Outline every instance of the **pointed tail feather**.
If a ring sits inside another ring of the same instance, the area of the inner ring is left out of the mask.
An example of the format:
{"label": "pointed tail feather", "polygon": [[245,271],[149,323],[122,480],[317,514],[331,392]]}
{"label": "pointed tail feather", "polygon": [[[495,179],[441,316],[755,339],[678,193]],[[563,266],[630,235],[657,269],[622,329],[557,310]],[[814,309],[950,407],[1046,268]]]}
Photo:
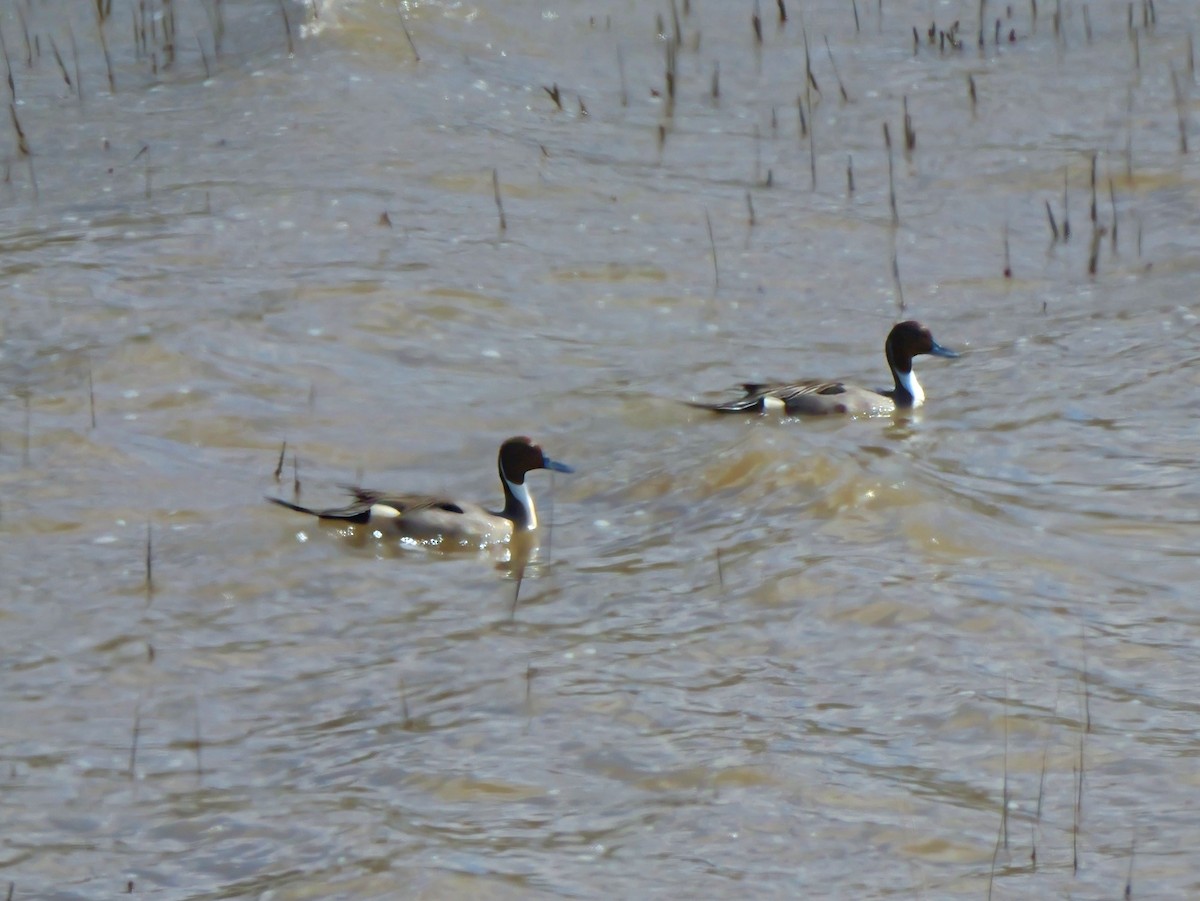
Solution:
{"label": "pointed tail feather", "polygon": [[314,516],[326,520],[336,520],[362,524],[370,521],[370,508],[362,509],[351,508],[345,509],[315,510],[278,498],[266,496],[265,500],[294,511]]}
{"label": "pointed tail feather", "polygon": [[689,406],[711,412],[726,414],[733,413],[758,412],[762,409],[762,397],[748,396],[731,401],[716,403],[712,403],[689,401],[684,402]]}

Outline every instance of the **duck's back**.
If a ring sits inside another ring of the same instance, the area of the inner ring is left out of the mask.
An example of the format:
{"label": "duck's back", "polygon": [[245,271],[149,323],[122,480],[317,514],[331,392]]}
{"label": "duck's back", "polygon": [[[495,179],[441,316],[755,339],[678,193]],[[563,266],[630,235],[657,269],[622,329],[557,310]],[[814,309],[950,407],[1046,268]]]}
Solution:
{"label": "duck's back", "polygon": [[351,488],[357,504],[371,511],[371,525],[400,536],[420,541],[440,540],[444,542],[478,545],[508,541],[514,528],[512,521],[477,504],[433,496],[389,494],[360,488]]}
{"label": "duck's back", "polygon": [[745,393],[744,397],[729,403],[704,406],[719,412],[735,412],[780,410],[789,415],[831,415],[835,414],[874,415],[890,412],[896,408],[893,400],[885,394],[840,381],[808,380],[788,383],[744,383],[741,387]]}

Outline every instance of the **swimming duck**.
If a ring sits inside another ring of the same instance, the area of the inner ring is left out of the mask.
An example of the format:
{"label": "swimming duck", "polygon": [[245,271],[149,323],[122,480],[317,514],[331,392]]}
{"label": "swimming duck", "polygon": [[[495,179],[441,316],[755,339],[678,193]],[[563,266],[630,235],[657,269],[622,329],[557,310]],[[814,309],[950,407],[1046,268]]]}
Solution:
{"label": "swimming duck", "polygon": [[925,395],[913,369],[913,357],[924,354],[956,359],[959,354],[938,344],[933,338],[930,330],[918,322],[910,320],[894,325],[885,342],[885,354],[894,379],[894,389],[873,390],[839,381],[810,380],[791,383],[742,383],[744,397],[721,403],[688,402],[692,406],[721,413],[738,413],[780,411],[788,415],[815,415],[830,414],[877,415],[922,405]]}
{"label": "swimming duck", "polygon": [[573,468],[547,457],[539,446],[526,437],[512,437],[501,444],[498,456],[498,467],[505,498],[505,506],[501,512],[491,512],[479,505],[438,496],[393,494],[350,486],[346,487],[355,500],[345,507],[317,510],[304,507],[279,498],[267,497],[272,503],[328,521],[368,525],[382,532],[434,545],[446,543],[481,546],[508,542],[515,532],[535,530],[538,523],[533,499],[525,483],[527,473],[540,468],[569,474]]}

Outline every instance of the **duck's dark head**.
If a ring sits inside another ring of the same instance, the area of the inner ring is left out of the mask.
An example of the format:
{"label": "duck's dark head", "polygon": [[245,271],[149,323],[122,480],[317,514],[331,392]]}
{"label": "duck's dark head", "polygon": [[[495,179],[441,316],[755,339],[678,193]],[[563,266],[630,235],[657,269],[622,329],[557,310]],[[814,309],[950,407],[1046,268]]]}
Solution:
{"label": "duck's dark head", "polygon": [[910,320],[894,325],[885,343],[885,352],[894,377],[895,388],[891,395],[898,407],[918,407],[924,402],[924,392],[913,370],[913,357],[920,355],[932,355],[950,358],[959,357],[958,353],[942,346],[935,341],[929,329],[918,322]]}
{"label": "duck's dark head", "polygon": [[957,358],[960,354],[937,343],[929,329],[917,321],[910,320],[899,323],[892,328],[885,343],[885,350],[889,362],[894,370],[901,373],[911,371],[913,357],[920,355],[932,355],[949,358]]}
{"label": "duck's dark head", "polygon": [[506,440],[501,446],[499,454],[499,468],[501,477],[504,481],[514,485],[523,485],[527,473],[534,470],[543,469],[568,473],[573,472],[572,468],[545,455],[540,446],[527,437],[519,436]]}

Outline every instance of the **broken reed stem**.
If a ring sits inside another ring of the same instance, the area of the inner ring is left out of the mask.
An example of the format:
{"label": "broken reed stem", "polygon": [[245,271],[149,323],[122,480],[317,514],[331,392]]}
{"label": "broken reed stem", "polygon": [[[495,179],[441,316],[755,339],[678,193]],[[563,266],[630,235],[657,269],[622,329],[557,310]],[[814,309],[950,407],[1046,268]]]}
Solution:
{"label": "broken reed stem", "polygon": [[1004,225],[1003,236],[1004,266],[1003,272],[1005,279],[1012,279],[1012,271],[1010,249],[1009,226],[1007,220]]}
{"label": "broken reed stem", "polygon": [[1089,250],[1088,275],[1093,277],[1097,274],[1098,266],[1098,258],[1102,239],[1107,230],[1103,227],[1095,224],[1093,227]]}
{"label": "broken reed stem", "polygon": [[1186,155],[1188,151],[1187,122],[1187,104],[1177,71],[1171,66],[1171,78],[1178,123],[1180,153]]}
{"label": "broken reed stem", "polygon": [[1052,234],[1052,244],[1057,243],[1060,238],[1060,233],[1050,203],[1047,199],[1045,206],[1049,224]]}
{"label": "broken reed stem", "polygon": [[843,83],[833,55],[830,46],[827,36],[823,36],[824,42],[831,65],[837,82],[840,95],[843,103],[848,103],[850,99]]}
{"label": "broken reed stem", "polygon": [[69,20],[67,26],[69,40],[72,52],[73,64],[77,97],[82,106],[84,98],[77,43]]}
{"label": "broken reed stem", "polygon": [[1044,791],[1049,742],[1048,736],[1043,749],[1035,816],[1033,827],[1033,841],[1031,849],[1031,864],[1036,867],[1037,854],[1036,845],[1036,837],[1039,829],[1044,799]]}
{"label": "broken reed stem", "polygon": [[1110,204],[1112,216],[1111,231],[1111,250],[1114,255],[1118,251],[1118,220],[1117,209],[1115,199],[1115,189],[1113,180],[1110,176],[1108,183],[1110,198]]}
{"label": "broken reed stem", "polygon": [[1003,776],[1002,793],[1002,816],[1001,820],[1002,826],[1004,847],[1007,852],[1009,845],[1008,822],[1008,813],[1010,792],[1009,781],[1009,691],[1008,678],[1006,673],[1005,683],[1004,730]]}
{"label": "broken reed stem", "polygon": [[668,120],[673,117],[676,91],[677,63],[677,46],[672,42],[668,41],[665,46],[665,71],[664,78],[665,84],[666,104],[664,108],[664,115]]}
{"label": "broken reed stem", "polygon": [[1093,151],[1090,161],[1090,189],[1091,193],[1090,210],[1090,219],[1094,227],[1097,222],[1097,196],[1096,192],[1097,172],[1097,153]]}
{"label": "broken reed stem", "polygon": [[285,31],[288,58],[294,56],[294,47],[290,24],[290,20],[285,5],[285,0],[279,0],[279,7]]}
{"label": "broken reed stem", "polygon": [[295,498],[299,498],[301,491],[301,484],[298,473],[298,459],[297,455],[293,454],[293,494]]}
{"label": "broken reed stem", "polygon": [[49,38],[51,50],[62,77],[69,91],[73,91],[73,83],[52,35]]}
{"label": "broken reed stem", "polygon": [[401,0],[397,0],[396,6],[402,29],[416,62],[420,62],[421,58],[419,53],[416,47],[410,31],[407,25],[406,18],[401,4]]}
{"label": "broken reed stem", "polygon": [[135,769],[139,738],[140,734],[140,702],[135,708],[135,713],[132,730],[128,767],[128,778],[133,779],[135,776]]}
{"label": "broken reed stem", "polygon": [[1009,693],[1008,678],[1006,674],[1005,683],[1004,715],[1003,777],[1002,790],[1002,805],[1000,822],[994,847],[989,874],[987,897],[991,900],[993,889],[997,863],[1001,845],[1007,850],[1009,846],[1008,825],[1009,790],[1009,705],[1008,701]]}
{"label": "broken reed stem", "polygon": [[705,212],[706,224],[710,245],[712,259],[714,278],[713,290],[714,294],[719,290],[719,271],[717,251],[710,215],[706,207]]}
{"label": "broken reed stem", "polygon": [[399,685],[402,713],[402,723],[404,728],[409,729],[412,723],[407,695],[406,686],[401,678]]}
{"label": "broken reed stem", "polygon": [[23,36],[25,51],[25,64],[27,68],[32,68],[33,62],[33,49],[27,22],[23,13],[21,5],[17,4],[16,9]]}
{"label": "broken reed stem", "polygon": [[39,196],[39,192],[33,162],[33,158],[28,141],[18,118],[15,103],[10,103],[10,116],[17,138],[18,154],[26,159],[29,170],[30,177],[35,199]]}
{"label": "broken reed stem", "polygon": [[91,366],[89,366],[88,373],[88,391],[89,397],[90,419],[91,428],[95,429],[97,424],[96,415],[94,390],[93,373]]}
{"label": "broken reed stem", "polygon": [[199,701],[196,697],[194,706],[193,733],[195,760],[195,772],[197,780],[201,780],[203,775],[202,754],[202,744],[200,722]]}
{"label": "broken reed stem", "polygon": [[1003,831],[1003,814],[1001,824],[998,829],[990,867],[986,898],[991,901],[992,897],[997,862],[1000,849]]}
{"label": "broken reed stem", "polygon": [[31,460],[31,404],[29,391],[25,390],[23,394],[24,422],[23,448],[22,455],[22,466],[26,468],[30,466]]}
{"label": "broken reed stem", "polygon": [[977,90],[975,81],[973,75],[967,75],[968,85],[968,90],[971,114],[973,119],[977,116]]}
{"label": "broken reed stem", "polygon": [[525,571],[525,563],[522,559],[518,564],[515,575],[514,594],[512,604],[510,608],[510,620],[515,619],[515,615],[519,601],[520,592],[522,587]]}
{"label": "broken reed stem", "polygon": [[285,439],[282,443],[276,467],[273,474],[275,482],[279,483],[281,478],[281,474],[284,466],[287,443]]}
{"label": "broken reed stem", "polygon": [[205,74],[205,80],[207,81],[211,76],[211,72],[207,54],[202,41],[199,35],[195,35]]}
{"label": "broken reed stem", "polygon": [[711,79],[710,90],[710,97],[714,104],[719,103],[720,93],[720,66],[719,61],[714,61],[714,65]]}
{"label": "broken reed stem", "polygon": [[211,21],[211,25],[213,32],[214,56],[218,58],[221,56],[221,50],[225,29],[223,6],[223,0],[213,0],[213,12]]}
{"label": "broken reed stem", "polygon": [[898,263],[898,256],[894,251],[891,262],[893,278],[896,289],[896,293],[899,313],[902,315],[906,312],[906,303],[904,298]]}
{"label": "broken reed stem", "polygon": [[852,155],[848,154],[847,161],[847,187],[848,195],[853,195],[855,190],[855,184],[854,180]]}
{"label": "broken reed stem", "polygon": [[855,26],[855,33],[859,34],[861,30],[860,25],[860,20],[856,0],[852,0],[852,7]]}
{"label": "broken reed stem", "polygon": [[892,222],[894,226],[899,224],[898,212],[894,180],[894,164],[892,150],[892,145],[889,126],[886,122],[883,125],[883,132],[888,162],[889,199]]}
{"label": "broken reed stem", "polygon": [[725,585],[723,564],[722,555],[722,549],[718,546],[716,549],[716,565],[718,578],[718,582],[722,595],[725,591]]}
{"label": "broken reed stem", "polygon": [[1074,808],[1072,835],[1072,852],[1073,874],[1077,875],[1079,870],[1079,850],[1078,845],[1082,815],[1082,801],[1084,778],[1084,736],[1081,731],[1079,738],[1079,751],[1077,763],[1073,767],[1076,777],[1076,794]]}
{"label": "broken reed stem", "polygon": [[1081,682],[1083,723],[1079,735],[1078,759],[1075,768],[1077,775],[1073,822],[1073,872],[1077,875],[1079,867],[1078,841],[1082,817],[1082,805],[1085,765],[1084,753],[1086,734],[1091,731],[1090,708],[1088,693],[1088,670],[1085,625],[1081,618],[1080,629],[1082,660]]}
{"label": "broken reed stem", "polygon": [[10,102],[15,103],[16,99],[15,90],[15,84],[12,71],[11,61],[3,34],[3,30],[0,28],[0,46],[5,64],[6,70],[7,83],[10,91]]}
{"label": "broken reed stem", "polygon": [[905,139],[905,159],[911,162],[912,152],[915,147],[916,138],[911,116],[909,112],[907,97],[905,94],[902,99],[904,133]]}
{"label": "broken reed stem", "polygon": [[[157,46],[162,56],[162,69],[167,70],[173,66],[175,58],[175,22],[174,7],[171,0],[159,0],[160,8],[156,18],[161,22],[161,39],[158,39]],[[281,5],[285,0],[280,0]]]}
{"label": "broken reed stem", "polygon": [[1086,625],[1081,619],[1080,630],[1082,661],[1081,686],[1083,694],[1083,709],[1085,728],[1085,732],[1090,734],[1092,730],[1090,712],[1090,687],[1089,670],[1086,639]]}
{"label": "broken reed stem", "polygon": [[748,190],[745,195],[748,209],[748,225],[751,229],[755,226],[756,222],[755,212],[751,194]]}
{"label": "broken reed stem", "polygon": [[1134,859],[1136,847],[1136,836],[1131,838],[1129,862],[1123,896],[1127,901],[1132,898],[1132,882]]}
{"label": "broken reed stem", "polygon": [[629,103],[629,96],[626,77],[623,50],[619,44],[616,49],[620,90],[620,102],[622,107],[628,107]]}
{"label": "broken reed stem", "polygon": [[152,530],[152,522],[148,520],[146,527],[145,560],[145,588],[148,597],[152,596],[154,591],[153,578],[153,553]]}
{"label": "broken reed stem", "polygon": [[1067,167],[1064,167],[1063,213],[1062,238],[1064,243],[1069,242],[1071,233],[1069,218],[1069,176]]}
{"label": "broken reed stem", "polygon": [[[805,54],[805,68],[807,85],[811,87],[818,95],[822,95],[820,89],[812,69],[808,38],[806,28],[802,28],[802,36]],[[811,98],[809,104],[810,114],[812,109]]]}
{"label": "broken reed stem", "polygon": [[806,86],[807,101],[810,121],[807,128],[809,149],[810,173],[810,180],[811,190],[816,191],[817,187],[817,166],[815,146],[815,116],[813,115],[812,98],[810,90]]}
{"label": "broken reed stem", "polygon": [[502,233],[506,232],[507,225],[505,213],[503,208],[497,169],[493,168],[492,173],[492,177],[494,196],[494,200],[497,208],[499,220],[499,228]]}
{"label": "broken reed stem", "polygon": [[1124,153],[1126,166],[1126,178],[1132,181],[1133,175],[1132,155],[1133,133],[1134,124],[1133,121],[1133,89],[1131,86],[1127,92],[1127,112],[1126,137]]}
{"label": "broken reed stem", "polygon": [[758,125],[754,124],[754,147],[755,151],[754,158],[754,170],[752,183],[756,185],[760,184],[761,180],[761,131]]}
{"label": "broken reed stem", "polygon": [[763,42],[763,34],[761,17],[761,13],[758,0],[755,0],[754,8],[752,14],[752,26],[755,38],[755,45],[757,50],[761,50]]}
{"label": "broken reed stem", "polygon": [[[110,90],[110,94],[115,94],[116,90],[115,85],[115,78],[112,65],[111,57],[104,31],[104,24],[105,18],[102,13],[98,10],[97,31],[105,63],[108,83]],[[207,73],[207,61],[206,63],[206,75]]]}

